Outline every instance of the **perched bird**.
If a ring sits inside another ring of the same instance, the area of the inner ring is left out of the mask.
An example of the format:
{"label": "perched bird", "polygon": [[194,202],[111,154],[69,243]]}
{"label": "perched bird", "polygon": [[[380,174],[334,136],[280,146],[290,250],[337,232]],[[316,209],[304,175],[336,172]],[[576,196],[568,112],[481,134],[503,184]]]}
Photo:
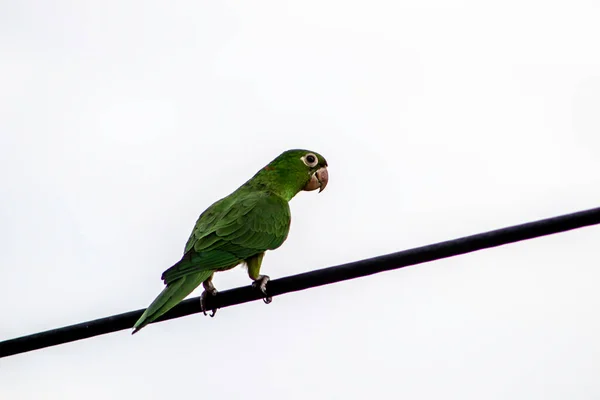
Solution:
{"label": "perched bird", "polygon": [[[182,259],[163,273],[161,278],[166,286],[134,325],[133,334],[161,316],[181,301],[202,283],[204,288],[200,301],[202,310],[206,316],[206,299],[218,293],[211,281],[215,272],[231,269],[240,264],[245,263],[254,286],[264,294],[266,303],[272,301],[265,291],[269,276],[260,274],[261,262],[266,251],[278,248],[286,239],[290,228],[291,216],[288,202],[300,191],[324,190],[328,181],[327,161],[316,152],[305,150],[288,150],[281,154],[230,195],[216,202],[201,214],[186,245]],[[217,312],[213,308],[211,317]]]}

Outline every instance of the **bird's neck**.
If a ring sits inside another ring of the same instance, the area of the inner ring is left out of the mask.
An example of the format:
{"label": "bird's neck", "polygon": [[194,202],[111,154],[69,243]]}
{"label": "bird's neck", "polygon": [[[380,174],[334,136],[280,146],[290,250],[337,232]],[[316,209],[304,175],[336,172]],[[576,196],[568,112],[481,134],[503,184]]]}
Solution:
{"label": "bird's neck", "polygon": [[282,198],[287,201],[289,201],[305,186],[308,179],[305,172],[304,173],[286,170],[281,170],[268,166],[259,171],[257,174],[244,185],[251,189],[268,191]]}

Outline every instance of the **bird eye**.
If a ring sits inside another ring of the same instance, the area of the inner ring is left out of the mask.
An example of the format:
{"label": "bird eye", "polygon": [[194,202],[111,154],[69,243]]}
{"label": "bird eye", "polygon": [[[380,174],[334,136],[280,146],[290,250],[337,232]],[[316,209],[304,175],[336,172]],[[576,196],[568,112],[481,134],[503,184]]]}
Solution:
{"label": "bird eye", "polygon": [[306,166],[312,167],[316,166],[318,162],[318,158],[313,154],[311,153],[307,153],[302,159]]}

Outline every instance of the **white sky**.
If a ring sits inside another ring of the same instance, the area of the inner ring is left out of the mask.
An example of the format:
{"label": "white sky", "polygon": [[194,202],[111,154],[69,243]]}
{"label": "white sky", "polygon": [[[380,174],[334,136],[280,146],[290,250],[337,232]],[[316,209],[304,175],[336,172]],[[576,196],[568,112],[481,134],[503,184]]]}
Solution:
{"label": "white sky", "polygon": [[[293,224],[287,243],[264,258],[263,272],[275,278],[600,205],[600,7],[597,1],[436,1],[278,1],[144,2],[5,1],[0,3],[0,273],[0,340],[145,307],[162,289],[161,272],[178,260],[199,212],[233,190],[283,150],[301,147],[321,152],[330,164],[330,182],[323,194],[301,193],[291,202]],[[599,227],[593,227],[276,298],[270,306],[257,302],[221,310],[213,320],[197,315],[149,326],[136,336],[124,331],[0,360],[0,399],[164,399],[169,398],[270,399],[274,398],[505,399],[600,399]],[[216,287],[222,290],[250,283],[243,269],[217,275]]]}

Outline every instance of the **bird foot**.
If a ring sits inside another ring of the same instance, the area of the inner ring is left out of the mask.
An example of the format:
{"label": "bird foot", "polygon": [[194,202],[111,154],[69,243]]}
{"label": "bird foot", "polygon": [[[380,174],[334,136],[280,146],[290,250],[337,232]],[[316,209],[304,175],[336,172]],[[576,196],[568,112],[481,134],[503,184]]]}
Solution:
{"label": "bird foot", "polygon": [[[214,297],[216,296],[218,292],[214,287],[209,287],[211,288],[205,288],[200,297],[200,306],[202,311],[205,316],[207,315],[206,303],[208,297]],[[214,308],[211,311],[210,317],[214,317],[218,309]]]}
{"label": "bird foot", "polygon": [[268,304],[272,302],[272,297],[267,295],[266,288],[266,286],[270,279],[269,276],[265,275],[259,275],[258,277],[252,284],[253,287],[261,291],[264,296],[263,300],[265,304]]}

